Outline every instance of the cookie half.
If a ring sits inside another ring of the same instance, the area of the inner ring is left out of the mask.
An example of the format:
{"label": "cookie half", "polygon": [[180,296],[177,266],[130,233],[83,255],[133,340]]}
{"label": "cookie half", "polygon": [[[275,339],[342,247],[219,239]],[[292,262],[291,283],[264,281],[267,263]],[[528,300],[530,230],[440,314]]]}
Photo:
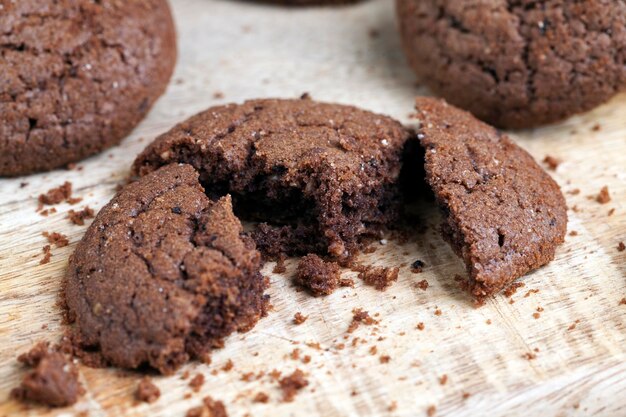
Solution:
{"label": "cookie half", "polygon": [[432,189],[444,216],[442,228],[444,237],[464,261],[470,276],[468,286],[472,294],[479,298],[494,294],[511,281],[551,261],[554,257],[557,246],[563,243],[566,230],[567,217],[565,200],[558,185],[534,160],[531,156],[506,136],[466,112],[449,105],[445,101],[431,98],[418,98],[416,104],[420,124],[418,138],[424,151],[426,183]]}
{"label": "cookie half", "polygon": [[0,176],[12,176],[53,169],[84,158],[116,144],[129,133],[146,114],[154,102],[164,91],[174,67],[176,55],[175,31],[167,0],[123,1],[104,0],[95,2],[90,0],[21,0],[3,3],[0,20]]}
{"label": "cookie half", "polygon": [[577,113],[586,111],[606,101],[626,86],[626,4],[622,1],[599,0],[579,2],[566,0],[523,2],[511,0],[484,1],[480,0],[451,1],[447,0],[396,0],[398,17],[406,54],[410,63],[422,81],[435,92],[453,104],[470,111],[479,118],[499,127],[512,128],[525,128],[555,122]]}
{"label": "cookie half", "polygon": [[397,219],[400,201],[398,181],[404,144],[413,134],[394,119],[349,106],[316,102],[306,98],[298,100],[278,99],[255,100],[211,108],[185,121],[159,137],[140,154],[134,164],[134,174],[145,175],[166,164],[180,162],[191,164],[200,172],[200,180],[210,196],[232,195],[236,213],[246,219],[265,222],[253,233],[259,249],[268,255],[300,255],[312,252],[337,258],[348,258],[358,250],[363,239],[378,235],[385,226]]}
{"label": "cookie half", "polygon": [[223,338],[233,332],[250,330],[266,311],[265,280],[260,274],[261,258],[252,240],[244,234],[239,220],[233,215],[230,197],[226,196],[215,202],[210,201],[198,181],[198,174],[191,166],[174,164],[162,168],[123,188],[100,212],[77,247],[70,260],[65,289],[65,298],[70,321],[74,323],[74,340],[79,348],[98,352],[107,363],[126,368],[135,368],[147,364],[165,374],[171,373],[191,357],[205,358],[212,348],[222,346]]}

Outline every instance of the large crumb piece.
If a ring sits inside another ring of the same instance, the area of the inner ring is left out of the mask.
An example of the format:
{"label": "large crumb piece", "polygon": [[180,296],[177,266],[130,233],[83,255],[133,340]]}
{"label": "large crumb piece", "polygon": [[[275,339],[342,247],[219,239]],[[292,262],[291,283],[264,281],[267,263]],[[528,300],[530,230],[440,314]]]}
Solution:
{"label": "large crumb piece", "polygon": [[63,185],[53,188],[49,190],[44,194],[39,195],[38,200],[40,206],[47,205],[53,205],[58,204],[62,202],[71,198],[72,190],[72,184],[66,181]]}
{"label": "large crumb piece", "polygon": [[292,402],[298,392],[309,384],[308,380],[305,378],[304,373],[299,369],[297,369],[290,375],[282,378],[279,382],[280,387],[283,393],[283,402]]}
{"label": "large crumb piece", "polygon": [[27,373],[19,386],[11,391],[11,397],[21,401],[32,401],[54,407],[60,407],[74,404],[84,392],[78,380],[78,368],[61,352],[51,350],[46,342],[40,342],[27,353],[19,356],[18,361],[34,369]]}
{"label": "large crumb piece", "polygon": [[160,391],[158,387],[154,384],[150,378],[144,377],[140,382],[135,393],[135,398],[139,401],[150,403],[157,401],[160,396]]}
{"label": "large crumb piece", "polygon": [[331,294],[340,284],[340,268],[338,264],[334,262],[327,262],[323,260],[318,256],[314,254],[309,254],[301,259],[298,265],[295,279],[295,283],[305,288],[312,294],[316,296]]}
{"label": "large crumb piece", "polygon": [[358,277],[364,281],[368,285],[374,286],[378,290],[382,291],[388,288],[393,282],[397,281],[399,273],[399,268],[395,267],[365,266],[359,273]]}

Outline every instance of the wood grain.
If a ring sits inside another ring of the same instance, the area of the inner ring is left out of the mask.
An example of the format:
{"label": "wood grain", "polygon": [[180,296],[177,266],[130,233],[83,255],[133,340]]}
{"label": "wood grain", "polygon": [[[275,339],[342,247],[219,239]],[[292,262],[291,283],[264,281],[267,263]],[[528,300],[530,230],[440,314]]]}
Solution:
{"label": "wood grain", "polygon": [[[227,0],[172,0],[179,33],[180,57],[174,80],[147,119],[120,146],[79,164],[80,169],[63,170],[0,182],[0,416],[43,415],[75,415],[86,410],[89,416],[181,416],[208,395],[224,401],[231,415],[407,416],[426,415],[427,407],[436,405],[436,416],[490,415],[495,416],[626,416],[626,305],[617,305],[626,294],[626,252],[617,251],[618,241],[626,241],[626,94],[596,109],[552,127],[514,133],[514,138],[540,161],[549,154],[563,161],[553,175],[565,191],[569,208],[569,230],[579,234],[567,237],[554,262],[522,279],[525,284],[511,299],[499,294],[477,310],[453,280],[456,274],[465,274],[461,263],[437,234],[438,214],[432,206],[419,208],[430,229],[404,244],[390,241],[362,260],[372,263],[401,267],[400,280],[384,293],[358,283],[355,289],[342,289],[330,296],[316,299],[294,289],[290,281],[296,262],[289,260],[286,274],[272,274],[272,263],[264,268],[271,281],[272,312],[249,333],[230,337],[225,348],[215,352],[212,365],[191,363],[173,377],[153,377],[163,394],[157,403],[134,405],[133,396],[140,374],[112,369],[80,368],[87,395],[73,407],[57,410],[22,405],[7,399],[10,389],[18,384],[23,372],[14,358],[40,339],[56,341],[63,331],[56,302],[68,257],[87,227],[73,226],[66,218],[70,205],[59,204],[57,213],[44,218],[35,212],[37,195],[68,180],[84,201],[77,205],[99,208],[107,202],[128,173],[130,163],[147,142],[179,121],[213,104],[259,97],[294,97],[309,91],[315,99],[352,104],[393,116],[408,123],[415,95],[428,93],[416,83],[401,54],[391,0],[374,0],[350,7],[291,9]],[[276,369],[286,374],[297,368],[306,371],[310,384],[290,403],[282,403],[280,390],[267,376],[247,383],[241,375]],[[53,248],[51,263],[40,265],[45,230],[66,233],[72,242],[68,248]],[[353,308],[365,308],[381,322],[376,326],[363,326],[347,335]],[[184,398],[191,390],[181,376],[186,371],[205,374],[207,380],[200,392]],[[592,199],[607,184],[613,201],[603,205]],[[288,357],[296,347],[312,358],[308,365]],[[412,274],[408,266],[418,258],[426,262],[424,273]],[[253,403],[252,398],[260,390],[271,396],[268,404]],[[297,311],[310,317],[298,327],[291,320]],[[236,365],[229,373],[220,370],[229,358]],[[424,278],[430,285],[425,292],[414,285]],[[380,355],[390,355],[390,363],[382,364]],[[532,361],[522,357],[529,352],[537,355]],[[533,315],[540,306],[544,310],[536,320]],[[366,341],[352,346],[354,336]],[[444,373],[448,379],[444,386],[438,380]],[[319,343],[319,350],[306,343]],[[524,296],[531,289],[540,291]]]}

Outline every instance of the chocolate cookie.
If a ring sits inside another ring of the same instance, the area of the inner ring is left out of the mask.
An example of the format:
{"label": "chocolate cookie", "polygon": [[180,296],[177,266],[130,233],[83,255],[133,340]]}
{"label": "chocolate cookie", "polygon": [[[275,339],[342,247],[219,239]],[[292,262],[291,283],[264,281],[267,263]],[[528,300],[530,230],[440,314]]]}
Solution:
{"label": "chocolate cookie", "polygon": [[201,182],[210,195],[232,195],[236,213],[244,218],[266,222],[253,233],[259,249],[269,256],[282,254],[298,255],[314,252],[339,258],[347,258],[358,249],[363,238],[377,236],[385,226],[397,219],[400,196],[398,184],[403,147],[412,134],[393,119],[349,106],[316,102],[305,98],[297,100],[270,99],[248,101],[240,105],[234,104],[211,108],[185,121],[159,137],[141,153],[134,163],[134,173],[144,175],[163,165],[175,162],[189,163],[199,170]]}
{"label": "chocolate cookie", "polygon": [[444,215],[443,230],[444,237],[466,264],[470,276],[468,288],[478,298],[495,293],[516,278],[553,260],[556,247],[564,241],[567,219],[565,200],[558,185],[534,160],[530,155],[497,130],[477,120],[471,115],[440,100],[419,97],[416,104],[420,123],[418,137],[424,150],[426,183],[431,187]]}
{"label": "chocolate cookie", "polygon": [[118,143],[143,118],[157,98],[163,93],[174,67],[176,54],[174,26],[166,0],[118,1],[64,0],[1,1],[0,21],[0,176],[12,176],[53,169],[86,157]]}
{"label": "chocolate cookie", "polygon": [[590,109],[607,100],[626,85],[626,4],[622,1],[598,0],[580,2],[571,0],[531,1],[498,0],[494,1],[397,0],[397,11],[406,53],[410,63],[416,72],[431,89],[454,104],[470,111],[478,117],[499,127],[522,128],[554,122]]}
{"label": "chocolate cookie", "polygon": [[215,203],[208,199],[198,181],[198,174],[190,165],[171,164],[126,186],[100,212],[77,247],[70,261],[65,292],[69,320],[74,323],[74,340],[79,348],[99,351],[103,358],[111,364],[127,368],[136,368],[145,363],[168,375],[191,357],[206,358],[211,348],[222,346],[222,339],[233,331],[248,331],[266,311],[265,281],[259,272],[261,260],[252,240],[244,234],[239,220],[233,216],[230,197],[226,196]]}

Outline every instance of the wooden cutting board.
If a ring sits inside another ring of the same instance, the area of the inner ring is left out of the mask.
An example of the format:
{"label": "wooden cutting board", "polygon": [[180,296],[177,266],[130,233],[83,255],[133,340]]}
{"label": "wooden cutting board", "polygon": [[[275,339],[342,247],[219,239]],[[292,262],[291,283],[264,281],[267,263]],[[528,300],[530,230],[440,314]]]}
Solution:
{"label": "wooden cutting board", "polygon": [[[404,244],[388,241],[362,262],[401,267],[399,281],[384,293],[358,283],[354,289],[344,288],[325,298],[314,298],[296,290],[290,282],[296,262],[288,261],[286,274],[272,274],[273,263],[263,270],[270,277],[273,311],[249,333],[230,337],[225,348],[215,352],[212,364],[191,363],[172,377],[153,376],[163,395],[155,404],[134,404],[133,394],[141,374],[113,369],[80,368],[87,394],[72,408],[51,410],[35,405],[27,407],[7,399],[10,389],[18,384],[23,372],[14,357],[39,340],[57,341],[63,330],[57,299],[69,256],[88,226],[73,226],[67,219],[67,210],[87,205],[98,210],[114,195],[116,185],[123,181],[136,154],[156,135],[207,106],[258,97],[296,97],[308,91],[315,99],[352,104],[410,122],[414,95],[428,93],[417,85],[400,50],[391,0],[377,0],[340,8],[291,9],[224,0],[172,0],[179,33],[179,62],[173,81],[147,119],[120,146],[80,163],[79,168],[0,181],[0,415],[181,416],[208,395],[225,403],[230,415],[421,416],[433,405],[437,416],[491,415],[496,416],[626,416],[626,305],[619,305],[626,292],[626,251],[618,252],[618,243],[626,240],[626,94],[592,111],[551,127],[514,133],[514,138],[540,161],[549,154],[563,161],[552,174],[562,187],[569,207],[569,232],[553,263],[523,278],[524,287],[510,298],[500,294],[477,309],[453,279],[465,269],[436,231],[439,220],[435,207],[421,208],[430,230]],[[57,213],[44,218],[35,212],[38,195],[66,181],[72,181],[76,195],[85,198],[77,207],[59,204]],[[277,383],[266,375],[257,379],[245,375],[277,370],[286,375],[298,367],[307,373],[309,384],[291,403],[283,403]],[[72,240],[69,247],[53,248],[51,262],[40,266],[45,231],[63,232]],[[381,323],[347,333],[354,308],[364,308]],[[181,376],[185,372],[205,374],[206,382],[199,393],[193,393]],[[604,185],[609,187],[612,202],[602,205],[593,199]],[[427,264],[422,274],[411,273],[409,265],[418,258]],[[252,399],[259,391],[270,395],[269,403],[254,403]],[[291,322],[296,311],[309,318],[299,327]],[[423,279],[430,284],[425,292],[415,285]],[[228,372],[221,370],[229,359],[235,366]],[[300,349],[300,359],[291,359],[294,349]]]}

